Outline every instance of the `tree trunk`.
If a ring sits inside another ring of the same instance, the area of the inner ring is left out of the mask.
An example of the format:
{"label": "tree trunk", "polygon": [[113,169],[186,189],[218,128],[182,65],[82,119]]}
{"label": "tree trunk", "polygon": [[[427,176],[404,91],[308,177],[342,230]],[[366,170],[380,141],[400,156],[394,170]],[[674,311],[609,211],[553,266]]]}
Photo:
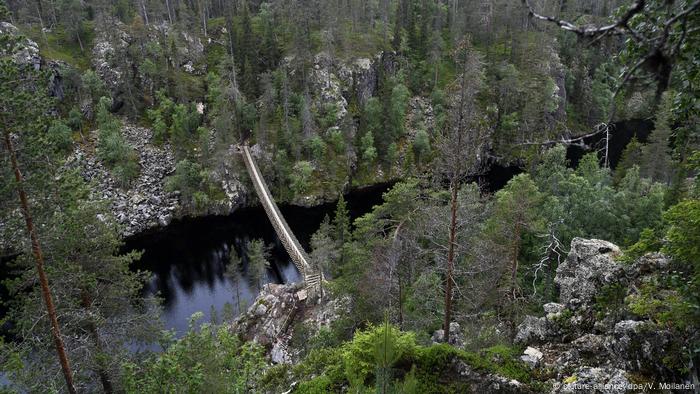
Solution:
{"label": "tree trunk", "polygon": [[168,0],[166,0],[166,5],[169,21],[171,25],[173,24],[173,20],[171,14],[170,5],[170,1]]}
{"label": "tree trunk", "polygon": [[80,37],[80,36],[79,32],[76,36],[77,39],[81,50],[81,53],[84,52],[84,46],[82,41]]}
{"label": "tree trunk", "polygon": [[149,25],[149,21],[147,9],[145,5],[145,4],[144,0],[141,0],[141,5],[143,13],[144,19],[144,21],[147,27]]}
{"label": "tree trunk", "polygon": [[452,300],[452,287],[453,279],[456,232],[457,206],[457,190],[458,184],[457,180],[451,180],[451,211],[450,228],[448,252],[446,281],[445,300],[444,333],[445,342],[449,343]]}
{"label": "tree trunk", "polygon": [[403,329],[403,323],[404,319],[403,314],[403,303],[404,299],[403,290],[403,284],[401,279],[401,275],[397,275],[398,283],[398,289],[399,295],[398,293],[399,311],[399,315],[398,319],[399,329]]}
{"label": "tree trunk", "polygon": [[519,221],[515,223],[514,237],[513,242],[514,242],[512,254],[511,267],[511,277],[510,292],[512,297],[515,298],[515,294],[517,289],[517,281],[518,259],[520,242],[521,230],[521,226]]}
{"label": "tree trunk", "polygon": [[26,228],[31,240],[32,250],[34,257],[38,274],[42,293],[49,317],[53,339],[66,384],[68,392],[72,394],[76,393],[73,380],[73,376],[69,361],[65,351],[65,347],[61,335],[47,277],[44,270],[44,262],[43,255],[39,240],[33,225],[33,220],[29,208],[28,199],[23,186],[23,180],[22,176],[13,147],[9,131],[6,129],[4,132],[4,140],[10,156],[11,164],[17,184],[17,190],[21,205],[21,210],[25,220]]}

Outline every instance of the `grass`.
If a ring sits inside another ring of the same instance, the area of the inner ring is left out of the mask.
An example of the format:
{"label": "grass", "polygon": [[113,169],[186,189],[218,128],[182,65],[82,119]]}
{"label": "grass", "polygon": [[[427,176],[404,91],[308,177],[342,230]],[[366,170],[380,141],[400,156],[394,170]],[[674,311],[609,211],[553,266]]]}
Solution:
{"label": "grass", "polygon": [[92,44],[94,39],[94,25],[92,21],[84,22],[85,35],[82,38],[84,50],[81,50],[79,43],[68,35],[63,29],[57,28],[43,34],[39,26],[26,29],[25,34],[39,45],[40,55],[47,59],[60,61],[64,62],[81,70],[86,70],[90,68],[90,60]]}

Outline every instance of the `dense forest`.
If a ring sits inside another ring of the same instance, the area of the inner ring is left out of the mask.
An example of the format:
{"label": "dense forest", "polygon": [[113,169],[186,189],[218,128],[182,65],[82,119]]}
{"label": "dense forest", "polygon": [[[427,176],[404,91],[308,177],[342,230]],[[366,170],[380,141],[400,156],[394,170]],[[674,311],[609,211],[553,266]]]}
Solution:
{"label": "dense forest", "polygon": [[[0,0],[0,174],[0,392],[257,393],[653,392],[666,389],[696,393],[700,385],[700,1],[686,0],[269,0]],[[249,148],[276,203],[293,206],[335,205],[304,246],[313,283],[271,283],[271,246],[256,238],[226,249],[224,277],[233,294],[225,310],[193,314],[187,332],[177,333],[162,324],[163,295],[143,292],[153,275],[137,265],[142,253],[124,247],[125,240],[195,218],[226,215],[266,203],[240,148]],[[353,190],[388,184],[381,203],[353,218],[346,197]],[[247,303],[240,300],[242,281],[259,296]]]}

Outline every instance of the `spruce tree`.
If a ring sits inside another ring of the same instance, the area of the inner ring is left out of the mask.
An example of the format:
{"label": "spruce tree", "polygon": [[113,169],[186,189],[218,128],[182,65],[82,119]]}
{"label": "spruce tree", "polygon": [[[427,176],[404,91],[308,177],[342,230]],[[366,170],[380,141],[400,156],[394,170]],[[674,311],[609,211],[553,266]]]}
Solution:
{"label": "spruce tree", "polygon": [[634,136],[627,145],[623,151],[619,162],[618,162],[614,172],[613,181],[616,185],[625,178],[626,174],[633,166],[638,165],[642,162],[643,153],[642,150],[643,145],[637,140],[636,136]]}
{"label": "spruce tree", "polygon": [[673,94],[667,91],[663,96],[656,115],[655,126],[646,143],[642,149],[642,162],[641,170],[642,176],[647,177],[653,180],[666,184],[670,183],[671,177],[671,150],[669,146],[672,130],[673,115],[672,111],[673,105]]}
{"label": "spruce tree", "polygon": [[255,285],[261,290],[263,283],[267,278],[267,270],[270,265],[269,260],[269,252],[265,245],[263,240],[259,239],[255,239],[247,243],[248,265],[248,269],[249,275]]}

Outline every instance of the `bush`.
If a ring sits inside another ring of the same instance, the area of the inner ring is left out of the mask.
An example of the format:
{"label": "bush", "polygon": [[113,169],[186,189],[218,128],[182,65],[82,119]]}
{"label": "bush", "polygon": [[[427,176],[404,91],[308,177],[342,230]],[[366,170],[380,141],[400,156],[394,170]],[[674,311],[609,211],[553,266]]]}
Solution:
{"label": "bush", "polygon": [[198,331],[194,328],[194,322],[203,316],[200,312],[191,318],[189,331],[185,336],[171,345],[162,353],[151,357],[140,363],[127,363],[124,368],[124,392],[129,393],[174,393],[197,392],[234,393],[252,392],[258,383],[266,366],[263,349],[258,344],[241,342],[227,327],[203,324]]}
{"label": "bush", "polygon": [[298,161],[294,166],[294,170],[290,177],[291,179],[291,183],[290,187],[292,191],[296,196],[301,195],[305,193],[309,190],[309,183],[311,176],[313,172],[313,168],[311,163],[307,161]]}
{"label": "bush", "polygon": [[69,152],[72,146],[72,130],[62,122],[57,120],[52,123],[52,124],[48,131],[48,137],[51,146],[55,147],[56,151],[65,153]]}
{"label": "bush", "polygon": [[131,181],[137,177],[139,172],[138,156],[134,150],[127,144],[121,133],[121,123],[109,111],[110,101],[107,97],[102,97],[99,102],[97,117],[97,121],[99,129],[98,138],[98,146],[97,150],[98,156],[109,170],[110,169],[120,185],[124,187],[129,185]]}
{"label": "bush", "polygon": [[208,171],[199,164],[185,159],[177,163],[174,174],[166,179],[166,190],[170,192],[175,191],[179,191],[181,204],[185,210],[194,213],[204,212],[208,209],[215,194],[215,185],[210,181]]}
{"label": "bush", "polygon": [[528,384],[532,381],[528,367],[519,360],[521,349],[502,345],[493,346],[478,352],[466,352],[446,344],[427,346],[417,345],[414,333],[401,331],[390,325],[386,324],[378,327],[370,326],[367,330],[356,332],[352,340],[333,348],[318,348],[310,351],[304,360],[293,368],[290,376],[283,377],[285,371],[271,370],[265,380],[269,382],[276,382],[278,388],[286,387],[282,380],[286,379],[307,382],[299,385],[298,392],[308,393],[325,392],[337,392],[349,386],[349,392],[380,392],[402,390],[424,393],[462,392],[467,386],[469,382],[454,378],[454,361],[460,359],[474,369],[489,373],[493,373]]}

